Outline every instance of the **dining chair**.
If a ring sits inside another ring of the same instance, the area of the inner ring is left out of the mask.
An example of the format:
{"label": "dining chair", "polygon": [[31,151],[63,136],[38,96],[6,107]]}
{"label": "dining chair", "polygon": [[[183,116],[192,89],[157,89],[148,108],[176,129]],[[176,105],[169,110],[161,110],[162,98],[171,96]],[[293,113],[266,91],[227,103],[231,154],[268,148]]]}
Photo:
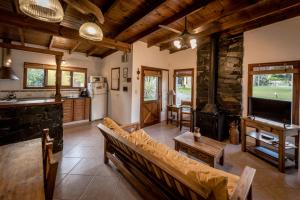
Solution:
{"label": "dining chair", "polygon": [[48,200],[52,200],[55,186],[56,177],[57,173],[58,163],[53,154],[53,140],[49,135],[49,129],[44,129],[43,131],[42,142],[43,148],[42,146],[43,152],[43,163],[44,179],[44,183],[45,199]]}
{"label": "dining chair", "polygon": [[192,127],[193,125],[192,120],[193,122],[193,117],[192,102],[190,101],[186,101],[182,100],[181,102],[180,111],[180,130],[182,130],[182,126],[185,126],[190,128],[190,131],[192,131]]}

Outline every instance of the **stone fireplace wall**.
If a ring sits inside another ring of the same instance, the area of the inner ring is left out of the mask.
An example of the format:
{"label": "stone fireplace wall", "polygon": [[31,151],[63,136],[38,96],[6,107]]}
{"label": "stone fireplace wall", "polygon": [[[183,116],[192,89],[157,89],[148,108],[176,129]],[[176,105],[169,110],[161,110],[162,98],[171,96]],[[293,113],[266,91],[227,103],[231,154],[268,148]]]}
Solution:
{"label": "stone fireplace wall", "polygon": [[[219,54],[218,62],[219,62],[218,70],[217,85],[217,103],[219,110],[224,112],[228,115],[241,115],[242,111],[242,74],[243,52],[243,35],[236,36],[230,39],[225,36],[221,35],[218,46]],[[210,58],[210,43],[206,43],[198,46],[197,57],[197,109],[201,110],[208,100],[208,82],[209,78]]]}

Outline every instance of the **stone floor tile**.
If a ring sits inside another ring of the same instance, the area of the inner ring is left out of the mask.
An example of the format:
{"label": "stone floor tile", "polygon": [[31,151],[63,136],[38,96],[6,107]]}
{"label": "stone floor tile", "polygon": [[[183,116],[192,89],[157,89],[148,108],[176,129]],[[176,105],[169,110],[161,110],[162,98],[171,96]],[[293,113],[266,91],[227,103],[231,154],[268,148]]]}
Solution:
{"label": "stone floor tile", "polygon": [[83,193],[92,179],[92,176],[78,175],[72,175],[68,174],[63,180],[55,189],[54,196],[54,198],[63,199],[78,199]]}

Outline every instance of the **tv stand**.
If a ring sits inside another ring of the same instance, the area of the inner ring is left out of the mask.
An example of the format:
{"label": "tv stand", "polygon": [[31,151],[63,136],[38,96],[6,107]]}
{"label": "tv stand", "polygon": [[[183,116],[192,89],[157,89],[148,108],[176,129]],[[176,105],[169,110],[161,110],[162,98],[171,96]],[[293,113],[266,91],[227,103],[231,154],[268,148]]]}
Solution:
{"label": "tv stand", "polygon": [[[298,168],[298,161],[299,139],[299,133],[300,127],[296,125],[288,125],[265,119],[257,117],[253,118],[249,117],[244,117],[241,121],[241,133],[242,147],[242,151],[246,152],[247,151],[269,162],[278,166],[279,171],[284,173],[286,166],[286,162],[289,158],[286,154],[286,150],[290,149],[294,149],[294,157],[292,159],[295,163],[295,167]],[[295,144],[290,143],[285,141],[287,136],[291,136],[295,138]],[[256,143],[253,145],[248,145],[251,143],[247,143],[247,137],[254,138]],[[256,130],[247,132],[247,128],[253,128]]]}

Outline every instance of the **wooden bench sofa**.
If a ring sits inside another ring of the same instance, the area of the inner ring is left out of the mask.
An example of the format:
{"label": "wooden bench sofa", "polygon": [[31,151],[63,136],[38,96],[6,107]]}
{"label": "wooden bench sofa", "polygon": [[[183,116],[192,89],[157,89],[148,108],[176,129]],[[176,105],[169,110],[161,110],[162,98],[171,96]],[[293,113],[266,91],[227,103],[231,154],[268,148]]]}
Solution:
{"label": "wooden bench sofa", "polygon": [[[109,160],[115,165],[122,174],[145,199],[220,199],[211,194],[213,192],[209,192],[209,188],[193,179],[185,174],[179,171],[171,165],[158,159],[153,155],[128,140],[115,131],[100,123],[98,126],[105,139],[104,152],[104,161],[107,165]],[[255,169],[246,166],[236,185],[232,195],[228,196],[227,199],[241,200],[246,199],[252,199],[252,192],[251,187],[255,172]],[[132,124],[136,128],[140,127],[136,124]],[[130,130],[130,126],[124,127],[125,128]]]}

